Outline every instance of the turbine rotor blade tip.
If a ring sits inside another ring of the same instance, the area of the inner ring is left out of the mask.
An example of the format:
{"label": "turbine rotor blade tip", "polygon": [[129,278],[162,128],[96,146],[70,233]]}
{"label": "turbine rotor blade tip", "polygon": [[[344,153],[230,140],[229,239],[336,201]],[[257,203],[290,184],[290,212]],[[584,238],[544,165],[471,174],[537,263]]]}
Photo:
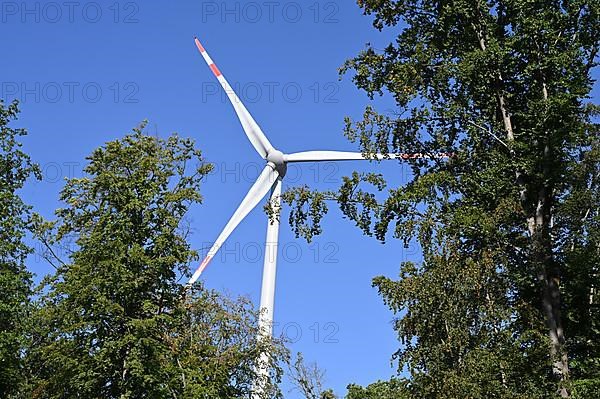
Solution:
{"label": "turbine rotor blade tip", "polygon": [[273,148],[268,140],[256,122],[241,101],[233,89],[229,84],[217,66],[196,36],[195,43],[199,51],[215,77],[217,78],[232,104],[244,131],[256,150],[262,158],[266,158],[268,154]]}
{"label": "turbine rotor blade tip", "polygon": [[194,39],[197,46],[201,53],[204,53],[206,51],[205,49],[197,37],[195,35]]}

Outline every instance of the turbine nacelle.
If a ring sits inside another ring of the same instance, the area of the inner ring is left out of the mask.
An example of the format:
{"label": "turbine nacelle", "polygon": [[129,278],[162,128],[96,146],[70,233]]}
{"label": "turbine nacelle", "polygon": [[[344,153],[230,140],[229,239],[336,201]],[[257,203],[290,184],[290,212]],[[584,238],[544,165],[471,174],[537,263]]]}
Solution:
{"label": "turbine nacelle", "polygon": [[277,171],[279,173],[279,177],[282,178],[286,175],[287,167],[286,156],[281,151],[274,149],[267,154],[266,160],[270,163],[274,165],[273,166]]}

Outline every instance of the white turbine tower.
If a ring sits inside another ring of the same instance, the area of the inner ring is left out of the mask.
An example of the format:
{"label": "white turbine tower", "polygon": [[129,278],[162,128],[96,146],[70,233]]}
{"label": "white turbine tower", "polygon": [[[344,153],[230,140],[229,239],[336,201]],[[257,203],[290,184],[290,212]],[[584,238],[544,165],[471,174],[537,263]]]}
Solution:
{"label": "white turbine tower", "polygon": [[[282,184],[288,163],[382,159],[446,158],[450,155],[444,153],[430,154],[374,154],[373,158],[368,158],[357,152],[323,151],[310,151],[286,154],[274,148],[213,61],[197,38],[195,38],[196,46],[211,70],[220,83],[232,104],[237,115],[248,138],[260,156],[266,161],[266,165],[218,237],[202,262],[188,282],[188,286],[195,283],[209,263],[232,232],[248,214],[266,195],[270,191],[270,201],[274,209],[279,210],[281,203],[280,199]],[[263,339],[270,339],[272,335],[272,328],[276,270],[277,247],[279,230],[279,220],[276,216],[267,226],[267,230],[260,304],[259,330]],[[262,379],[266,379],[268,372],[268,360],[266,356],[260,359],[258,372]],[[261,384],[255,384],[253,398],[259,398],[264,388]]]}

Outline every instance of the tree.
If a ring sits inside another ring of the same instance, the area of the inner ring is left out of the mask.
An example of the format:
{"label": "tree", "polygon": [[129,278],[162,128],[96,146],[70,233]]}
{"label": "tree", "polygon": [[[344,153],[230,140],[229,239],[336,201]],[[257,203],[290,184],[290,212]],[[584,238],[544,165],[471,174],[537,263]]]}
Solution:
{"label": "tree", "polygon": [[285,200],[296,205],[293,221],[297,232],[309,236],[318,231],[325,198],[337,199],[343,213],[368,234],[384,241],[391,226],[395,237],[407,243],[418,240],[425,258],[421,264],[403,263],[399,282],[380,277],[373,281],[387,304],[399,315],[395,325],[403,345],[394,356],[412,375],[407,386],[414,397],[543,397],[580,395],[598,382],[600,354],[598,348],[597,260],[599,251],[597,191],[599,175],[598,126],[592,122],[597,106],[586,102],[593,84],[591,73],[596,64],[600,33],[598,0],[358,0],[365,14],[374,16],[374,28],[397,30],[396,40],[380,51],[370,47],[344,65],[341,73],[352,73],[355,84],[370,96],[391,95],[398,107],[394,114],[383,114],[368,106],[361,121],[346,120],[345,135],[366,153],[384,152],[454,153],[452,159],[407,159],[413,173],[406,186],[390,189],[387,198],[380,199],[385,183],[381,176],[356,174],[345,179],[339,192],[322,194],[299,189],[286,193]]}
{"label": "tree", "polygon": [[348,387],[348,393],[346,397],[348,399],[400,399],[409,398],[403,381],[395,380],[389,381],[379,381],[369,385],[368,387],[364,388],[354,384],[350,384]]}
{"label": "tree", "polygon": [[278,385],[282,377],[282,370],[279,363],[287,358],[287,351],[280,340],[268,342],[259,339],[258,314],[251,301],[245,298],[230,299],[221,294],[198,287],[197,292],[193,299],[182,303],[172,329],[166,340],[170,350],[169,374],[171,378],[169,383],[174,397],[192,398],[248,398],[253,391],[253,387],[259,377],[256,367],[262,353],[268,354],[268,360],[272,365],[269,377],[262,396],[266,399],[281,397]]}
{"label": "tree", "polygon": [[16,118],[19,112],[18,105],[16,101],[7,106],[0,99],[0,301],[0,397],[8,397],[20,389],[23,379],[23,354],[27,347],[26,320],[30,311],[31,275],[26,269],[25,260],[31,249],[24,242],[30,210],[17,193],[32,174],[39,178],[39,169],[31,161],[29,156],[21,150],[22,144],[17,140],[28,133],[23,129],[16,129],[9,126]]}
{"label": "tree", "polygon": [[294,388],[296,390],[306,399],[337,399],[337,397],[331,389],[325,389],[324,387],[325,371],[321,370],[315,362],[307,364],[304,360],[302,353],[297,353],[296,358],[292,363],[290,358],[289,371],[289,377]]}
{"label": "tree", "polygon": [[177,398],[242,397],[246,395],[255,376],[254,365],[261,353],[268,351],[272,360],[278,356],[278,349],[257,342],[257,316],[247,301],[226,299],[197,286],[187,290],[178,280],[188,275],[188,265],[198,257],[187,241],[189,230],[185,228],[184,218],[190,206],[201,201],[199,191],[202,179],[212,170],[190,140],[173,135],[166,139],[143,135],[144,124],[122,139],[109,142],[93,152],[85,169],[86,177],[69,179],[60,195],[65,207],[57,210],[58,221],[54,222],[37,221],[38,236],[50,248],[70,236],[75,237],[69,260],[51,259],[57,272],[46,279],[38,306],[37,321],[33,335],[36,342],[29,357],[29,367],[33,375],[30,396],[48,398],[94,397],[99,398]]}

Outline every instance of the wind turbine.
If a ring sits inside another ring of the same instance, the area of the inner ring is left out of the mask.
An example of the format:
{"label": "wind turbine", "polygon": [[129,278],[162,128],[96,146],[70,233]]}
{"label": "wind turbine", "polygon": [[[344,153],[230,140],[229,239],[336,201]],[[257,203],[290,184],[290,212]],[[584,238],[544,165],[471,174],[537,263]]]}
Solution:
{"label": "wind turbine", "polygon": [[[373,158],[368,158],[357,152],[323,151],[309,151],[286,154],[275,148],[269,141],[261,129],[236,94],[198,39],[195,37],[195,43],[202,56],[226,93],[239,119],[248,139],[262,158],[266,161],[266,165],[218,237],[202,262],[187,283],[188,287],[195,283],[209,263],[232,232],[247,215],[266,195],[270,191],[269,200],[273,209],[278,211],[281,206],[281,198],[282,181],[285,176],[288,163],[384,159],[446,158],[450,155],[444,153],[430,154],[415,153],[411,154],[374,154]],[[276,270],[277,248],[280,222],[277,216],[267,224],[266,246],[261,291],[259,324],[260,338],[267,339],[272,338],[272,328]],[[262,378],[266,378],[268,373],[266,354],[260,359],[258,373]],[[256,384],[253,397],[259,398],[264,388]]]}

